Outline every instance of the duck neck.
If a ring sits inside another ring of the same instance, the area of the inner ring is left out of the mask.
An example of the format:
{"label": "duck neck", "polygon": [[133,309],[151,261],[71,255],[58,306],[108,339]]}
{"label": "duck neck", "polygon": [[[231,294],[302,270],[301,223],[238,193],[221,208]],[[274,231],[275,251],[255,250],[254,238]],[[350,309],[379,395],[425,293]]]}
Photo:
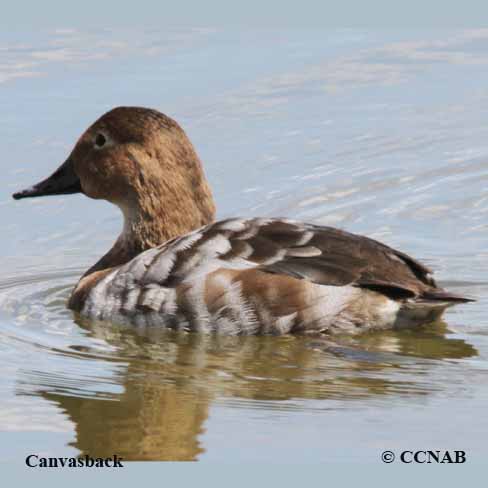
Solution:
{"label": "duck neck", "polygon": [[94,265],[83,275],[86,276],[95,272],[123,265],[144,251],[157,246],[173,238],[183,235],[214,221],[215,208],[210,191],[207,187],[204,192],[195,199],[195,195],[185,201],[181,201],[168,205],[162,205],[162,201],[167,203],[168,198],[152,198],[146,194],[144,198],[140,198],[129,207],[120,205],[124,218],[124,226],[122,232],[110,250]]}

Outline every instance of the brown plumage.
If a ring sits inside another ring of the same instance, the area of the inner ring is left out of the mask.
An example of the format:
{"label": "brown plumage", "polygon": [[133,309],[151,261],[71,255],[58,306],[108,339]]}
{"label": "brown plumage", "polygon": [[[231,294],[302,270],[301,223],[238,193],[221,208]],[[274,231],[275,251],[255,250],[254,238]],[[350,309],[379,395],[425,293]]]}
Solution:
{"label": "brown plumage", "polygon": [[230,219],[214,223],[215,206],[200,161],[185,133],[175,121],[155,110],[121,106],[105,114],[83,134],[65,163],[48,179],[14,196],[18,198],[80,191],[93,198],[103,198],[117,205],[124,214],[124,230],[110,251],[85,273],[73,292],[69,306],[87,317],[125,322],[141,326],[159,326],[180,329],[244,334],[302,332],[342,332],[416,324],[437,318],[448,305],[469,300],[443,290],[435,282],[429,269],[409,256],[374,240],[333,228],[282,219]]}

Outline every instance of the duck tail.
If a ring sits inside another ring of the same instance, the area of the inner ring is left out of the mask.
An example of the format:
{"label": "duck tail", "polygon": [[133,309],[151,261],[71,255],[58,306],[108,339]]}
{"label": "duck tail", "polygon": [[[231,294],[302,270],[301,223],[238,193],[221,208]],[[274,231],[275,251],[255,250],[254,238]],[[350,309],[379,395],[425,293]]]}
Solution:
{"label": "duck tail", "polygon": [[475,302],[476,300],[472,298],[465,297],[442,289],[435,289],[424,292],[420,298],[421,301],[446,302],[453,305],[457,303],[464,303]]}

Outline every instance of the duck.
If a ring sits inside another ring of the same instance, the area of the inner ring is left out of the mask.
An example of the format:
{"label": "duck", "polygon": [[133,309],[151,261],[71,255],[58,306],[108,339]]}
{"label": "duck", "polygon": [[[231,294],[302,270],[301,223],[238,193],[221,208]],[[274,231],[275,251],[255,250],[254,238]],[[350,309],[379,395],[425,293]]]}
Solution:
{"label": "duck", "polygon": [[128,325],[137,328],[156,327],[180,331],[243,335],[321,334],[348,334],[377,329],[419,326],[439,319],[449,306],[474,300],[447,291],[438,285],[428,267],[406,254],[371,238],[331,227],[282,218],[231,218],[215,221],[216,206],[200,160],[186,133],[175,120],[154,109],[138,107],[117,107],[104,114],[82,134],[64,163],[49,178],[13,195],[13,199],[81,193],[93,199],[105,199],[120,208],[124,221],[122,231],[109,251],[84,273],[72,291],[67,307],[84,319]]}

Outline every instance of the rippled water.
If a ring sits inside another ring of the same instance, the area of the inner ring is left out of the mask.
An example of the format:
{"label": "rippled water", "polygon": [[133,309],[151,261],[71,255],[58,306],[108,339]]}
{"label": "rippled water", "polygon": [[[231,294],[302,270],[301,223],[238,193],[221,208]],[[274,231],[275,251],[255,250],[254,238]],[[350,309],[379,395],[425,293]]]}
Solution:
{"label": "rippled water", "polygon": [[[232,31],[205,29],[75,31],[63,29],[53,32],[0,34],[1,159],[3,182],[0,192],[2,273],[0,279],[0,457],[4,462],[28,453],[118,455],[128,459],[264,460],[269,461],[377,460],[381,448],[464,449],[473,457],[486,457],[488,341],[488,272],[488,31],[389,32],[335,31]],[[14,202],[9,194],[49,174],[64,158],[81,131],[105,110],[119,104],[151,106],[181,121],[203,159],[222,216],[286,216],[333,225],[378,238],[418,257],[434,268],[442,284],[479,301],[447,311],[444,322],[411,331],[373,333],[353,338],[233,338],[153,332],[147,337],[107,324],[82,323],[64,305],[76,278],[108,248],[120,229],[121,218],[111,206],[75,195]]]}

